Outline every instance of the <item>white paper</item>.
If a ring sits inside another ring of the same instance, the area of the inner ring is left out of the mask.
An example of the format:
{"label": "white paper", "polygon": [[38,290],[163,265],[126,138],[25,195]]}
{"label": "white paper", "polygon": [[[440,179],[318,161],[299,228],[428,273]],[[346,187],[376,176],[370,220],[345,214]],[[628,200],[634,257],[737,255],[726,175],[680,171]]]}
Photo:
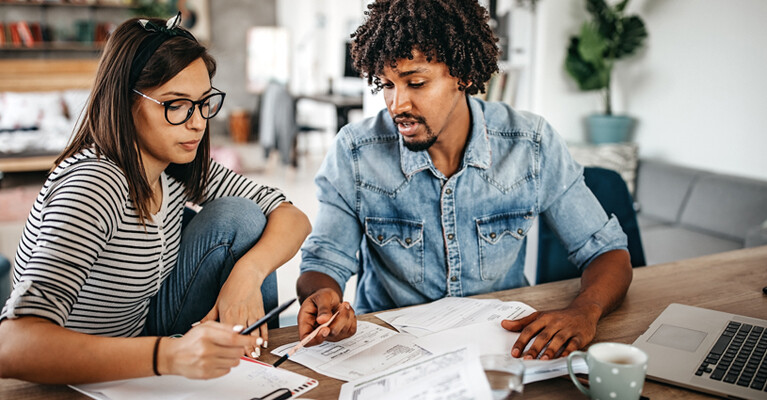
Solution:
{"label": "white paper", "polygon": [[[303,365],[319,373],[336,379],[348,381],[384,370],[432,354],[413,344],[414,337],[407,334],[399,334],[392,330],[375,324],[363,321],[358,321],[356,335],[337,342],[325,342],[320,345],[301,349],[288,359]],[[276,355],[282,356],[298,342],[295,342],[279,347],[271,352]]]}
{"label": "white paper", "polygon": [[[501,327],[499,322],[487,322],[447,330],[419,338],[414,343],[428,351],[438,355],[456,347],[456,344],[475,346],[480,356],[494,354],[508,354],[519,336],[519,332],[512,332]],[[565,357],[551,360],[522,360],[525,365],[524,383],[526,384],[568,374],[567,365]],[[573,363],[574,373],[587,373],[586,362],[581,358],[576,358]],[[528,347],[533,343],[534,339],[528,343]]]}
{"label": "white paper", "polygon": [[379,399],[418,400],[433,400],[474,399],[483,400],[492,398],[489,385],[486,379],[476,352],[469,345],[462,348],[438,355],[428,357],[369,376],[342,385],[339,400],[374,400]]}
{"label": "white paper", "polygon": [[476,299],[456,297],[448,297],[430,303],[405,309],[377,314],[378,318],[388,323],[400,331],[419,337],[453,328],[460,327],[486,322],[499,322],[505,319],[519,319],[532,313],[536,310],[526,304],[519,302],[502,302],[496,299]]}
{"label": "white paper", "polygon": [[255,397],[261,397],[279,388],[289,388],[295,398],[319,385],[316,380],[282,369],[250,359],[241,359],[240,364],[223,377],[207,380],[194,380],[179,376],[167,375],[92,384],[76,385],[70,387],[98,400],[173,399],[183,400],[210,399],[218,398],[250,400]]}

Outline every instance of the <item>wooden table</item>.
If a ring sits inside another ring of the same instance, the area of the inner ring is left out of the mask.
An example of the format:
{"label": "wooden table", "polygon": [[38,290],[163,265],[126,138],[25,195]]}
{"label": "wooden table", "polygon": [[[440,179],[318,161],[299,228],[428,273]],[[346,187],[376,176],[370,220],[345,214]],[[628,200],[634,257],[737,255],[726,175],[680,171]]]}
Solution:
{"label": "wooden table", "polygon": [[[762,288],[767,285],[767,246],[706,256],[699,258],[634,269],[634,278],[628,294],[621,307],[602,320],[598,327],[595,342],[612,341],[630,343],[640,336],[668,304],[676,302],[759,318],[767,320],[767,296],[762,293]],[[540,310],[559,308],[567,306],[579,289],[579,280],[566,280],[537,286],[503,291],[476,297],[522,301]],[[0,399],[86,399],[88,398],[64,386],[42,385],[7,379],[0,381]],[[561,399],[584,398],[568,379],[557,378],[525,386],[524,399]],[[324,376],[288,360],[283,367],[320,381],[320,385],[306,394],[309,399],[337,399],[342,382]],[[643,394],[653,400],[664,399],[698,399],[711,397],[703,394],[659,383],[649,381],[645,384]],[[297,329],[293,326],[270,331],[269,343],[274,347],[297,340]],[[360,320],[387,325],[370,314],[359,316]],[[275,362],[277,357],[267,353],[260,358],[266,362]]]}

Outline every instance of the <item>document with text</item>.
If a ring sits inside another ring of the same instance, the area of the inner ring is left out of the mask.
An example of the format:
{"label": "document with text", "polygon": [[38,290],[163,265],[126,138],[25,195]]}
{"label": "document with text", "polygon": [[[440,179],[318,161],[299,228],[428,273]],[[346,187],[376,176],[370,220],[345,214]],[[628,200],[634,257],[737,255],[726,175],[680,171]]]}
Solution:
{"label": "document with text", "polygon": [[492,394],[476,353],[469,345],[438,355],[427,356],[407,364],[395,367],[379,373],[349,382],[343,385],[338,400],[369,400],[386,399],[415,400],[435,400],[492,399]]}
{"label": "document with text", "polygon": [[400,332],[405,332],[420,337],[450,329],[485,322],[500,322],[505,319],[519,319],[532,313],[536,310],[523,302],[502,302],[496,299],[478,299],[455,297],[447,297],[430,303],[389,312],[385,312],[375,315],[380,319],[388,323]]}
{"label": "document with text", "polygon": [[297,397],[318,386],[318,382],[313,379],[251,359],[244,358],[227,375],[209,380],[191,379],[180,376],[166,375],[90,384],[71,385],[72,388],[94,399],[101,400],[165,399],[170,400],[197,400],[222,398],[248,400],[262,397],[279,388],[288,388]]}
{"label": "document with text", "polygon": [[[337,379],[347,381],[375,373],[431,354],[413,344],[415,338],[411,335],[398,333],[390,329],[371,323],[363,321],[358,321],[356,335],[337,342],[325,342],[317,346],[302,348],[287,360],[296,362],[324,375]],[[273,350],[272,354],[282,356],[298,342],[294,342],[279,347]]]}
{"label": "document with text", "polygon": [[[499,322],[486,322],[447,330],[416,339],[413,344],[435,354],[440,354],[455,348],[456,343],[471,345],[475,346],[479,355],[502,354],[508,354],[519,336],[519,332],[510,332],[501,327]],[[558,358],[551,360],[522,360],[525,365],[524,383],[530,383],[568,374],[566,358]],[[585,373],[587,369],[585,361],[581,358],[576,358],[573,362],[573,367],[576,373]]]}

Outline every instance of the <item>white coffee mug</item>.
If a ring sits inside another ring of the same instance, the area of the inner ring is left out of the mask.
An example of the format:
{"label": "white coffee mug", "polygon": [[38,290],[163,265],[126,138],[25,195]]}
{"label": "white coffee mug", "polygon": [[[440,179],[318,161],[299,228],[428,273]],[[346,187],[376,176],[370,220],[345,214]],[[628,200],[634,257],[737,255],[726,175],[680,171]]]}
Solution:
{"label": "white coffee mug", "polygon": [[[576,351],[572,352],[567,358],[568,371],[573,382],[580,391],[594,399],[608,400],[613,399],[625,399],[636,400],[640,397],[645,378],[648,357],[645,352],[634,346],[621,343],[598,343],[589,347],[588,352]],[[589,373],[589,388],[584,387],[577,379],[572,368],[572,360],[578,357],[584,358],[587,364]]]}

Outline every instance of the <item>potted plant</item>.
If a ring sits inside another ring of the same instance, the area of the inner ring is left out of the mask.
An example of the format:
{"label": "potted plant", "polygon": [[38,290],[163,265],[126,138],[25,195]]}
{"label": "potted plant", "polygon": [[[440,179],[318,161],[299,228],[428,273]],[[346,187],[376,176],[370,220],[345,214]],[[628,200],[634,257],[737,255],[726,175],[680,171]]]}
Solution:
{"label": "potted plant", "polygon": [[623,0],[612,6],[604,0],[586,0],[586,7],[592,19],[583,24],[579,36],[571,37],[565,64],[567,72],[574,78],[580,89],[585,91],[598,90],[602,91],[604,99],[604,113],[592,115],[587,118],[589,136],[594,143],[623,142],[628,140],[634,121],[631,117],[612,115],[611,77],[613,68],[616,61],[631,55],[642,47],[648,34],[642,20],[636,15],[625,16],[625,10],[629,0]]}

